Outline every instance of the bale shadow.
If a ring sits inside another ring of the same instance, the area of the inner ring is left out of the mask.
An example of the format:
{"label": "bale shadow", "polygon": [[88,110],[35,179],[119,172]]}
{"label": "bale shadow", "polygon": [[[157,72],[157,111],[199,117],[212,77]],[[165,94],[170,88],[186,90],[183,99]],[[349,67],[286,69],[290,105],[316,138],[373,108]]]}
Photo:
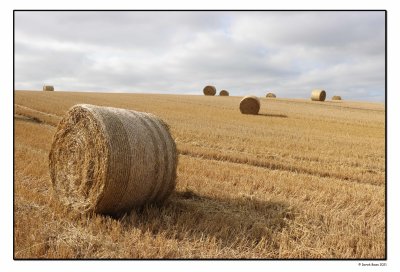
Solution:
{"label": "bale shadow", "polygon": [[271,117],[284,118],[288,118],[288,116],[283,114],[274,114],[262,113],[257,114],[261,116]]}
{"label": "bale shadow", "polygon": [[198,241],[206,239],[214,239],[218,242],[220,246],[235,248],[237,244],[244,240],[249,244],[254,245],[262,241],[267,241],[275,247],[280,247],[272,238],[285,227],[287,223],[295,218],[295,210],[284,203],[280,202],[267,202],[254,199],[249,196],[245,196],[233,199],[227,198],[222,199],[203,196],[189,190],[181,192],[175,192],[163,206],[150,205],[145,207],[140,210],[135,210],[121,219],[124,226],[129,229],[133,227],[141,229],[144,232],[150,232],[154,235],[160,234],[164,235],[169,239]]}

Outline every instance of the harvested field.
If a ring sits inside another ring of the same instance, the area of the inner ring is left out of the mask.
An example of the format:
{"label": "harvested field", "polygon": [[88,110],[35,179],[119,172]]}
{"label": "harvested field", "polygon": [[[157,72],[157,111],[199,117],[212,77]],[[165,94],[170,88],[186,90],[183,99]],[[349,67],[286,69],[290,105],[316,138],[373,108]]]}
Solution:
{"label": "harvested field", "polygon": [[[261,107],[258,115],[242,115],[238,109],[241,97],[230,96],[220,100],[210,96],[161,95],[15,91],[14,125],[14,258],[21,258],[257,258],[278,259],[297,258],[318,259],[335,258],[376,259],[385,257],[385,109],[383,104],[358,102],[345,100],[341,102],[261,98]],[[122,108],[155,114],[169,125],[171,134],[176,143],[178,154],[176,189],[164,205],[149,205],[118,218],[99,215],[85,215],[68,208],[54,198],[48,164],[49,152],[57,124],[71,106],[82,103]]]}

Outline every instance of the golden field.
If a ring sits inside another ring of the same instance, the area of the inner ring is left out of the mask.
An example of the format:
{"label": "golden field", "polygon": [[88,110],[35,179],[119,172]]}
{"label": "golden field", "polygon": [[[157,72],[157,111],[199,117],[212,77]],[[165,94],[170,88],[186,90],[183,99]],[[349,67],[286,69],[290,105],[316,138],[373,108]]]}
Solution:
{"label": "golden field", "polygon": [[[261,99],[260,115],[242,115],[239,110],[240,97],[215,97],[179,95],[15,91],[14,138],[14,258],[67,258],[72,259],[101,258],[239,258],[285,259],[290,258],[324,259],[337,258],[376,259],[385,257],[385,104],[343,101],[314,102],[297,99]],[[100,215],[83,215],[60,204],[54,197],[48,169],[48,155],[57,124],[65,112],[72,106],[79,103],[85,103],[131,109],[155,114],[168,123],[179,152],[176,190],[163,207],[148,206],[135,210],[121,218],[113,218]]]}

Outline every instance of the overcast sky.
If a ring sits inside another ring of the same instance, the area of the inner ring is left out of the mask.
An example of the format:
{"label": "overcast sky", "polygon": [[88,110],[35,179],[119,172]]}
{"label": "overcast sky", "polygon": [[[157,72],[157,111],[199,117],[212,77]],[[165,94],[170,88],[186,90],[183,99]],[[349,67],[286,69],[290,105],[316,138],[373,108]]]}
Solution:
{"label": "overcast sky", "polygon": [[20,12],[15,12],[15,89],[41,89],[43,84],[55,85],[55,90],[187,94],[202,94],[203,87],[208,84],[216,85],[217,90],[226,89],[233,95],[253,94],[263,96],[268,91],[273,91],[280,97],[308,98],[312,89],[321,88],[326,90],[329,98],[333,95],[341,95],[344,99],[385,101],[385,12],[262,12],[60,12]]}

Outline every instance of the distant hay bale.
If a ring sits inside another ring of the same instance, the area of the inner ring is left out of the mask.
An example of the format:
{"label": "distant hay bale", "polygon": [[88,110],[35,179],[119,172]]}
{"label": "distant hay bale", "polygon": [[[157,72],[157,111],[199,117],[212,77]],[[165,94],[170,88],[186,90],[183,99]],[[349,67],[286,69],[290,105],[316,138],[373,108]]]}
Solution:
{"label": "distant hay bale", "polygon": [[219,94],[221,96],[229,96],[229,92],[226,90],[221,90]]}
{"label": "distant hay bale", "polygon": [[258,97],[254,96],[245,96],[240,102],[240,110],[242,114],[258,114],[258,113],[260,109],[260,101]]}
{"label": "distant hay bale", "polygon": [[176,145],[169,132],[168,126],[160,119],[152,114],[115,108],[81,104],[73,106],[60,122],[55,133],[49,156],[49,164],[50,174],[54,190],[60,201],[67,205],[83,212],[92,212],[113,215],[119,215],[136,207],[149,203],[162,203],[171,193],[175,187],[177,159]]}
{"label": "distant hay bale", "polygon": [[325,90],[313,90],[311,96],[311,100],[314,101],[324,101],[326,97],[326,93]]}
{"label": "distant hay bale", "polygon": [[205,87],[204,87],[203,91],[204,95],[209,96],[214,96],[216,93],[216,88],[214,86],[208,85]]}
{"label": "distant hay bale", "polygon": [[342,100],[341,96],[334,96],[333,95],[332,100]]}
{"label": "distant hay bale", "polygon": [[44,85],[43,87],[43,91],[54,91],[54,86],[48,85]]}
{"label": "distant hay bale", "polygon": [[267,93],[266,96],[268,98],[276,98],[276,95],[273,93]]}

